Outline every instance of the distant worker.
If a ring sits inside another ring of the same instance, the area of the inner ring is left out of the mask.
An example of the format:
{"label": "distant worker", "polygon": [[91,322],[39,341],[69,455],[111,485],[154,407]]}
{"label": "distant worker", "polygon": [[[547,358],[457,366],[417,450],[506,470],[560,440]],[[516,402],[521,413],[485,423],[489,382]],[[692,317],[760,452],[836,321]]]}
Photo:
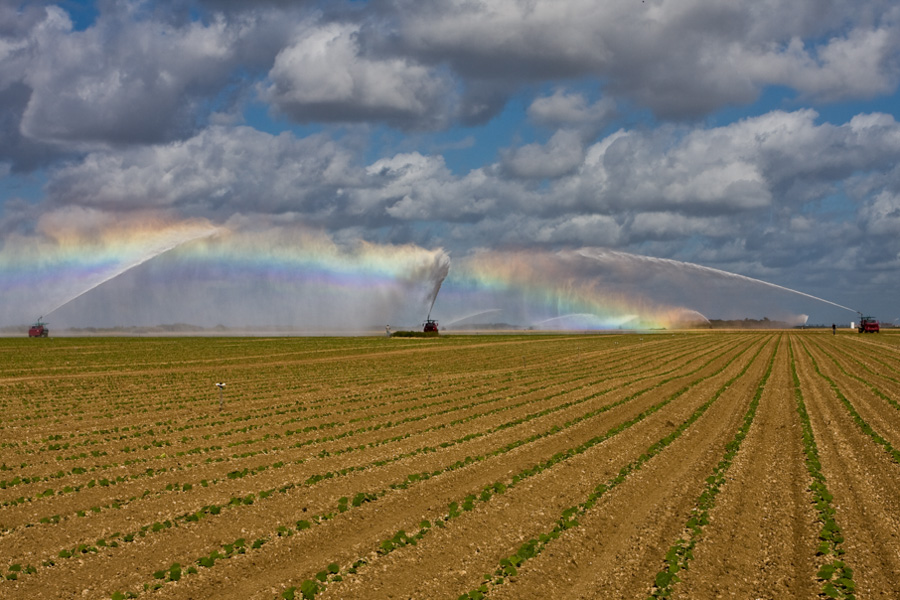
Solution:
{"label": "distant worker", "polygon": [[833,323],[832,325],[833,335],[836,335],[836,325]]}

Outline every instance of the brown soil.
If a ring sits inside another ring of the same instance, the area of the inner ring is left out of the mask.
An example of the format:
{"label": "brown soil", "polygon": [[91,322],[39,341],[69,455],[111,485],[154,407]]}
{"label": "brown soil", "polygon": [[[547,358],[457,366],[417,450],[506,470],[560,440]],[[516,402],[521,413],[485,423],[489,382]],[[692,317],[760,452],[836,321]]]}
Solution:
{"label": "brown soil", "polygon": [[[140,598],[274,599],[333,562],[343,570],[344,581],[330,583],[317,598],[454,598],[476,587],[526,540],[551,530],[564,509],[576,504],[682,422],[762,350],[746,372],[680,437],[607,494],[570,529],[522,566],[515,578],[491,589],[490,598],[646,598],[670,546],[683,534],[691,509],[740,424],[777,345],[776,359],[754,419],[674,594],[679,598],[807,598],[819,594],[816,514],[812,506],[787,347],[791,342],[828,486],[860,598],[900,598],[900,465],[854,423],[826,381],[816,373],[804,347],[874,429],[900,448],[900,412],[865,384],[842,372],[861,374],[860,360],[874,370],[866,379],[891,399],[900,391],[900,336],[858,337],[802,332],[651,335],[642,344],[635,336],[459,337],[437,340],[244,340],[133,342],[81,340],[34,363],[24,360],[0,374],[0,403],[9,418],[0,423],[0,479],[51,474],[80,465],[95,471],[0,489],[0,503],[117,474],[134,475],[150,467],[176,469],[161,475],[0,508],[0,571],[13,564],[38,566],[36,573],[0,580],[0,598],[109,598],[114,590],[140,592]],[[378,545],[401,528],[414,534],[423,518],[433,522],[446,514],[448,504],[579,445],[635,417],[688,384],[690,391],[616,435],[523,481],[428,533],[419,543],[379,556]],[[267,540],[264,545],[149,592],[154,572],[179,561],[184,568],[236,538]],[[177,518],[205,506],[348,467],[365,467],[310,486],[304,485],[188,523]],[[46,567],[40,564],[63,549],[169,519],[178,525]],[[338,498],[379,491],[383,496],[298,533],[293,523],[336,509]],[[229,380],[228,406],[219,416],[215,397],[196,399],[196,381]],[[572,406],[448,446],[443,444],[567,402]],[[291,449],[292,444],[369,425],[378,429]],[[80,446],[64,451],[49,450],[53,437],[73,431]],[[442,473],[402,489],[389,489],[410,474],[438,470]],[[172,445],[125,454],[119,449],[156,438]],[[285,437],[284,430],[336,421],[336,427]],[[141,495],[146,488],[151,495],[91,514],[89,507]],[[264,472],[230,481],[227,472],[269,464]],[[57,456],[95,450],[106,455],[59,462]],[[548,435],[492,457],[490,453],[533,435]],[[574,424],[573,420],[628,397],[628,402]],[[177,457],[177,452],[216,444],[224,449]],[[345,569],[359,557],[369,562],[352,576]],[[169,483],[193,484],[191,491],[166,492]],[[116,426],[131,434],[155,430],[155,435],[124,439]],[[38,524],[39,517],[61,514],[60,523]],[[129,458],[147,459],[129,467],[109,465]],[[122,366],[116,363],[129,352],[144,352]],[[396,461],[393,457],[425,447],[432,449]],[[278,525],[292,528],[292,536],[278,537]],[[445,470],[471,456],[487,458]],[[200,479],[223,481],[203,488]],[[740,354],[721,374],[714,372]]]}
{"label": "brown soil", "polygon": [[728,479],[718,495],[702,540],[696,547],[689,569],[681,574],[682,584],[676,587],[676,598],[687,600],[693,598],[813,598],[820,591],[815,579],[818,564],[811,541],[816,538],[819,528],[807,489],[811,480],[806,472],[801,423],[795,406],[787,347],[784,339],[760,401],[755,419],[728,473]]}
{"label": "brown soil", "polygon": [[795,347],[802,386],[829,491],[834,495],[835,519],[844,536],[845,562],[853,569],[858,598],[900,598],[900,551],[900,466],[856,426],[827,383],[815,373],[804,351]]}
{"label": "brown soil", "polygon": [[[670,446],[602,498],[600,502],[580,520],[581,526],[567,532],[519,571],[516,581],[500,586],[490,598],[645,598],[667,550],[681,532],[690,510],[713,467],[720,458],[725,444],[734,434],[755,388],[765,369],[766,358],[773,348],[767,348],[744,376],[729,387],[698,421]],[[702,400],[708,399],[714,388],[707,389]]]}

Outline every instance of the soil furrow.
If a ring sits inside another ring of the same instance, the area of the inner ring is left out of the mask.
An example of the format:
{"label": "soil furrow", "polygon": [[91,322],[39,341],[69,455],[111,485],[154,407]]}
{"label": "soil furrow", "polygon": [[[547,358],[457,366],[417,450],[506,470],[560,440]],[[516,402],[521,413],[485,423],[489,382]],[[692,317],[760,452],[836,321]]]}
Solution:
{"label": "soil furrow", "polygon": [[[198,553],[188,554],[187,548],[196,546],[196,541],[203,539],[208,540],[206,548],[215,547],[220,543],[229,542],[240,536],[251,538],[271,532],[277,524],[292,523],[294,519],[302,517],[301,505],[285,500],[285,512],[281,513],[268,504],[266,510],[259,509],[261,516],[257,519],[250,517],[247,511],[242,512],[240,521],[231,520],[218,522],[208,536],[196,532],[190,536],[177,535],[173,529],[142,542],[142,548],[125,548],[112,555],[95,557],[88,560],[97,576],[95,581],[104,582],[109,574],[116,580],[114,565],[120,562],[148,564],[150,570],[168,567],[163,556],[189,563]],[[501,461],[486,461],[465,469],[464,473],[454,474],[435,482],[424,482],[424,486],[439,485],[446,480],[448,489],[456,489],[460,485],[473,486],[475,481],[490,483],[507,472],[517,464],[529,464],[535,461],[537,456],[546,456],[570,445],[572,440],[558,436],[558,438],[511,453],[511,457]],[[44,580],[50,575],[37,574],[23,579],[18,586],[25,597],[47,584],[73,590],[85,584],[78,575],[79,570],[67,561],[52,568],[52,582]],[[128,588],[127,582],[135,579],[133,575],[121,581],[122,587]],[[280,555],[266,563],[272,565],[282,560]],[[585,435],[593,434],[589,427],[584,426]],[[385,508],[389,515],[398,512],[390,508]],[[404,464],[408,471],[416,470],[409,464]],[[626,404],[627,410],[637,411],[641,407],[631,408]],[[180,582],[175,588],[185,587],[186,582]],[[665,385],[674,386],[678,384],[677,380]],[[479,470],[484,472],[480,477],[474,474]],[[324,494],[317,493],[316,497],[328,497]],[[139,575],[137,581],[146,581],[146,574],[142,580]],[[446,492],[448,498],[452,498],[452,492]],[[387,482],[383,480],[378,483],[383,486]],[[616,414],[613,418],[620,419],[621,415]],[[359,533],[354,528],[353,537]],[[314,528],[317,536],[320,528]],[[201,521],[200,526],[209,528]],[[198,577],[204,585],[209,584]],[[328,543],[334,543],[329,536]],[[379,502],[374,505],[385,506]],[[380,473],[370,475],[378,477]],[[290,571],[295,568],[289,565]],[[421,493],[427,494],[427,489]]]}
{"label": "soil furrow", "polygon": [[[717,387],[743,367],[739,360],[723,372],[706,380],[660,412],[653,414],[638,426],[530,480],[521,488],[511,491],[437,532],[413,549],[408,547],[388,556],[386,566],[375,565],[360,578],[329,589],[322,598],[364,598],[369,590],[377,589],[383,596],[430,598],[438,589],[446,589],[450,597],[477,587],[483,573],[493,572],[501,558],[509,555],[525,540],[551,529],[563,510],[583,500],[598,482],[605,481],[616,474],[621,467],[636,459],[646,448],[669,432],[709,398]],[[528,593],[537,593],[537,597],[568,597],[568,589],[556,589],[551,593],[542,585],[536,588],[526,585],[524,590],[514,583],[492,591],[499,597],[528,597]],[[729,403],[716,404],[690,431],[722,416],[718,407]],[[395,576],[414,568],[424,570],[428,577],[412,578]],[[643,469],[632,474],[629,478],[640,478],[643,471],[656,461],[651,461]],[[533,566],[529,563],[518,576],[525,579]],[[552,556],[561,540],[551,544],[548,556]],[[539,567],[543,581],[548,571]],[[747,351],[741,361],[753,354]],[[488,536],[476,532],[489,530]],[[546,555],[542,554],[533,560],[539,561]]]}
{"label": "soil furrow", "polygon": [[807,489],[810,482],[805,470],[801,426],[794,406],[789,357],[784,339],[780,346],[772,374],[762,394],[756,417],[728,474],[704,529],[702,541],[693,549],[694,558],[688,570],[680,573],[681,583],[675,586],[673,598],[814,598],[820,590],[815,579],[816,518]]}
{"label": "soil furrow", "polygon": [[853,567],[859,597],[900,598],[900,581],[896,576],[900,571],[900,467],[886,453],[858,428],[835,396],[829,384],[816,374],[808,356],[803,350],[795,352],[803,391],[820,454],[823,472],[827,478],[829,491],[833,494],[837,520],[844,536],[845,561]]}

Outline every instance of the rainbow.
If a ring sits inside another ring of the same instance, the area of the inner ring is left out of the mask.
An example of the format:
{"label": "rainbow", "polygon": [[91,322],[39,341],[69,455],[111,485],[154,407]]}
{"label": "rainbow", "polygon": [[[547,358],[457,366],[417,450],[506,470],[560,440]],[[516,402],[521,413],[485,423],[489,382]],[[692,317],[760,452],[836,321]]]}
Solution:
{"label": "rainbow", "polygon": [[482,314],[484,319],[537,329],[564,330],[653,329],[704,319],[697,312],[651,300],[632,285],[621,285],[632,269],[621,256],[608,257],[587,251],[480,251],[454,261],[452,270],[447,252],[414,246],[366,243],[339,244],[325,233],[304,227],[236,218],[221,226],[200,219],[175,221],[141,213],[115,217],[89,209],[67,209],[43,216],[34,235],[10,236],[0,249],[0,325],[21,324],[45,314],[78,327],[80,319],[146,324],[208,320],[240,326],[250,322],[265,326],[265,318],[298,329],[368,328],[380,323],[414,326],[432,310],[446,323]]}
{"label": "rainbow", "polygon": [[[78,309],[82,314],[105,307],[107,314],[126,323],[139,318],[103,299],[105,292],[124,285],[121,276],[128,272],[133,288],[123,302],[145,317],[181,321],[199,317],[201,303],[221,323],[221,307],[228,305],[227,316],[236,318],[255,309],[264,317],[268,309],[273,319],[300,327],[314,327],[317,320],[330,327],[348,322],[346,314],[359,316],[349,322],[355,326],[403,316],[399,309],[411,313],[409,320],[422,320],[449,268],[449,257],[442,250],[427,250],[411,245],[381,245],[362,242],[341,246],[323,233],[296,226],[256,225],[240,222],[218,226],[202,220],[172,222],[144,217],[103,222],[97,215],[71,214],[43,220],[36,235],[11,237],[0,247],[0,302],[0,324],[26,323],[39,315],[63,314],[65,322],[78,317],[71,314]],[[182,308],[190,316],[179,319]]]}
{"label": "rainbow", "polygon": [[98,219],[88,228],[78,227],[87,219],[92,219],[99,215],[82,209],[71,209],[39,220],[38,235],[29,236],[15,235],[5,240],[0,253],[0,278],[4,283],[4,294],[7,303],[17,298],[37,297],[28,302],[31,309],[46,315],[90,290],[151,259],[189,241],[213,235],[219,230],[205,221],[162,222],[150,217],[139,217],[120,222]]}
{"label": "rainbow", "polygon": [[516,321],[537,329],[591,330],[628,329],[653,329],[666,328],[689,322],[704,321],[705,317],[690,309],[668,305],[654,301],[636,291],[626,292],[621,282],[610,276],[610,265],[603,265],[577,251],[563,251],[552,253],[530,250],[509,252],[482,251],[454,263],[454,267],[444,286],[439,306],[461,304],[472,310],[497,311],[488,307],[505,306],[504,315],[492,315],[492,319]]}

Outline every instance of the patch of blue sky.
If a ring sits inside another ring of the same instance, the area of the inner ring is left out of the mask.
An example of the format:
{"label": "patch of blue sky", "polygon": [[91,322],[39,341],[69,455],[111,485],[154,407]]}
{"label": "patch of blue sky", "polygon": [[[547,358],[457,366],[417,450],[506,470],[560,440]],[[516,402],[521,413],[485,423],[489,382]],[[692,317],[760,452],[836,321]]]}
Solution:
{"label": "patch of blue sky", "polygon": [[530,96],[515,96],[505,104],[501,112],[485,123],[476,125],[465,125],[456,123],[442,130],[417,132],[400,130],[384,125],[375,126],[370,131],[369,145],[366,151],[365,160],[370,163],[382,158],[400,153],[418,152],[427,156],[441,156],[447,167],[454,175],[463,176],[473,170],[497,163],[502,149],[536,141],[540,134],[527,121],[525,117]]}
{"label": "patch of blue sky", "polygon": [[838,125],[849,122],[854,116],[862,114],[883,113],[892,115],[896,120],[900,120],[900,93],[895,92],[891,95],[881,96],[868,100],[862,100],[838,102],[816,105],[815,109],[819,115],[820,121]]}
{"label": "patch of blue sky", "polygon": [[99,14],[99,11],[94,0],[62,0],[58,4],[61,8],[67,12],[73,24],[74,31],[82,31],[91,27],[95,22]]}
{"label": "patch of blue sky", "polygon": [[320,133],[328,127],[318,122],[306,123],[299,123],[290,119],[286,115],[281,115],[268,104],[258,100],[251,100],[244,105],[242,113],[244,124],[257,130],[274,135],[278,135],[284,132],[292,132],[297,138],[301,138]]}
{"label": "patch of blue sky", "polygon": [[285,116],[280,116],[265,103],[257,101],[248,102],[243,109],[244,122],[255,129],[275,135],[289,131],[299,138],[325,132],[337,139],[364,131],[368,142],[361,159],[368,165],[382,158],[402,153],[418,152],[424,155],[441,155],[450,171],[457,175],[466,175],[469,171],[498,162],[501,149],[533,142],[541,135],[524,118],[527,109],[526,98],[516,97],[506,104],[501,113],[486,123],[472,126],[456,125],[440,131],[432,132],[403,131],[386,125],[358,125],[346,124],[298,123]]}
{"label": "patch of blue sky", "polygon": [[[24,200],[30,203],[35,204],[45,197],[44,187],[47,182],[47,177],[44,170],[40,170],[24,174],[18,174],[14,173],[0,176],[0,197],[4,200],[8,200],[16,198]],[[5,202],[0,202],[0,217],[2,214]]]}
{"label": "patch of blue sky", "polygon": [[825,219],[835,222],[851,222],[856,219],[857,205],[845,195],[841,189],[834,193],[818,199],[808,202],[801,207],[801,214],[813,214],[819,219]]}
{"label": "patch of blue sky", "polygon": [[469,126],[460,125],[432,135],[432,146],[437,149],[444,148],[442,153],[449,169],[456,174],[463,175],[475,169],[496,163],[500,157],[501,150],[538,141],[541,134],[525,119],[531,95],[520,94],[513,97],[506,103],[501,112],[484,124]]}
{"label": "patch of blue sky", "polygon": [[890,95],[884,95],[869,99],[823,102],[804,97],[788,86],[772,85],[763,87],[755,103],[724,107],[706,119],[706,124],[711,127],[724,126],[751,116],[760,115],[779,110],[789,112],[809,108],[816,111],[819,122],[840,125],[847,123],[855,116],[860,114],[883,113],[890,114],[900,121],[900,92],[896,91]]}

